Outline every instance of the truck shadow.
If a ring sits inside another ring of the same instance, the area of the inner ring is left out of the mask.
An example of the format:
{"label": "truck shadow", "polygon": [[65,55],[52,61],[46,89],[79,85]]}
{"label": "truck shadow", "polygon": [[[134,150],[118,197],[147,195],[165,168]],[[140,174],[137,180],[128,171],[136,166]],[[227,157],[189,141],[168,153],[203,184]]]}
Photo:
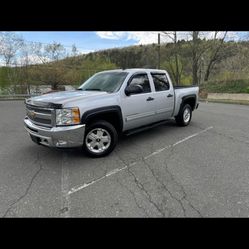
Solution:
{"label": "truck shadow", "polygon": [[137,140],[137,142],[141,141],[148,140],[148,143],[151,139],[155,139],[161,136],[162,136],[162,132],[164,134],[170,133],[173,130],[175,130],[180,127],[176,124],[174,120],[169,120],[167,123],[159,125],[156,127],[150,128],[146,130],[127,136],[125,135],[121,135],[119,143],[120,143],[132,140]]}
{"label": "truck shadow", "polygon": [[[105,158],[111,157],[115,152],[115,150],[120,152],[131,151],[134,149],[142,148],[143,147],[148,146],[156,141],[163,136],[166,136],[174,131],[175,133],[177,129],[183,129],[177,125],[174,120],[171,120],[166,123],[153,128],[136,133],[133,134],[128,136],[124,135],[120,135],[118,143],[116,147],[112,153],[106,157]],[[59,154],[64,152],[68,154],[66,155],[71,158],[85,158],[91,160],[103,160],[103,158],[98,158],[96,159],[88,157],[81,148],[76,148],[72,149],[52,149],[55,151]]]}
{"label": "truck shadow", "polygon": [[130,135],[129,136],[123,135],[120,136],[117,146],[111,154],[106,157],[98,158],[92,158],[87,156],[80,146],[80,148],[49,148],[45,146],[41,145],[33,145],[29,148],[29,152],[36,153],[40,150],[44,156],[46,154],[46,162],[50,158],[51,160],[56,158],[58,159],[64,156],[76,163],[80,159],[83,163],[97,160],[100,161],[105,160],[108,158],[112,159],[114,154],[115,154],[115,150],[121,152],[125,155],[127,151],[128,155],[129,154],[136,151],[139,153],[140,148],[143,154],[143,148],[148,147],[152,144],[159,140],[162,136],[166,136],[174,131],[175,133],[177,129],[183,129],[177,125],[174,120],[169,120],[167,123],[159,125],[159,126]]}

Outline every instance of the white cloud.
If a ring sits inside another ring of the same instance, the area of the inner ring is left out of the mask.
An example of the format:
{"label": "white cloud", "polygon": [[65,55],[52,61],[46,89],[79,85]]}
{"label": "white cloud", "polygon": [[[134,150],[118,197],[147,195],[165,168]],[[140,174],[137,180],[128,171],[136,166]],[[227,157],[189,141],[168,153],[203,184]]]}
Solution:
{"label": "white cloud", "polygon": [[[96,32],[96,33],[100,38],[105,39],[119,40],[122,39],[131,40],[131,39],[136,41],[135,45],[146,44],[157,43],[158,35],[158,33],[161,33],[161,42],[172,42],[170,35],[166,35],[164,34],[160,31],[149,31],[127,32],[117,32],[107,31],[105,32]],[[179,31],[178,33],[177,31],[178,40],[191,40],[191,36],[190,32],[184,31]],[[206,32],[201,32],[200,36],[203,40],[203,38],[209,39],[213,39],[214,37],[215,32],[213,31],[204,31]],[[227,33],[226,40],[239,40],[239,35],[235,32],[231,32],[231,31]],[[222,38],[224,35],[224,31],[222,31],[218,33],[218,38]],[[170,34],[170,31],[166,31],[169,32]]]}
{"label": "white cloud", "polygon": [[95,51],[91,49],[92,50],[88,49],[82,49],[78,48],[78,53],[79,55],[83,54],[87,54],[93,52]]}
{"label": "white cloud", "polygon": [[122,32],[102,31],[100,32],[96,32],[96,33],[99,37],[103,39],[120,40],[120,39],[131,40],[131,39],[137,41],[137,44],[146,44],[153,43],[157,42],[157,36],[156,32]]}
{"label": "white cloud", "polygon": [[125,38],[127,32],[112,32],[106,31],[102,31],[100,32],[96,32],[96,33],[100,38],[107,39],[118,40],[124,38]]}
{"label": "white cloud", "polygon": [[140,44],[146,44],[157,43],[158,32],[150,31],[144,32],[127,32],[127,40],[128,40],[132,39],[137,41],[137,45]]}

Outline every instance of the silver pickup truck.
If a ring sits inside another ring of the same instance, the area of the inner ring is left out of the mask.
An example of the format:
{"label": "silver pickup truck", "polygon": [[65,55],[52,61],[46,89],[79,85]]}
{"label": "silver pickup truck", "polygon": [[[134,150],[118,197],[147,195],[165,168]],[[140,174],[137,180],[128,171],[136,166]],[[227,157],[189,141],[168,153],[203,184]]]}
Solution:
{"label": "silver pickup truck", "polygon": [[149,128],[153,127],[174,117],[178,125],[186,126],[190,123],[193,111],[198,108],[198,95],[199,89],[197,86],[189,87],[173,87],[171,80],[166,70],[146,69],[127,69],[125,70],[115,70],[105,71],[95,74],[85,82],[77,90],[51,93],[31,98],[25,100],[27,115],[24,120],[25,127],[34,142],[51,147],[65,148],[66,147],[82,147],[89,156],[98,157],[104,156],[110,153],[114,148],[117,143],[119,134],[129,134]]}

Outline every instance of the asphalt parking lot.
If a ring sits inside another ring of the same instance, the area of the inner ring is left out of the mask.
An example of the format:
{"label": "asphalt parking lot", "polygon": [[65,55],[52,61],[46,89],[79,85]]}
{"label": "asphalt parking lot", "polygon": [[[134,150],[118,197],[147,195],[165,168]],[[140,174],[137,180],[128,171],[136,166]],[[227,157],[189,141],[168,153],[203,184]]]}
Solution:
{"label": "asphalt parking lot", "polygon": [[121,139],[114,152],[107,157],[98,159],[87,158],[80,150],[58,150],[36,145],[31,140],[23,127],[23,120],[25,113],[23,101],[0,101],[0,217],[7,217],[249,217],[249,106],[227,104],[201,103],[199,109],[194,112],[191,124],[184,128],[176,126],[174,121],[153,129]]}

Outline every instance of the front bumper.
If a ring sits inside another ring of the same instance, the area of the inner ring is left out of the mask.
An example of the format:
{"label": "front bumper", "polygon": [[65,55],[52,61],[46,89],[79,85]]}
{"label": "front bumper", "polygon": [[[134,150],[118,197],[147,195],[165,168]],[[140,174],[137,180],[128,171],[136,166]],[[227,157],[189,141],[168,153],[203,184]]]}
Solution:
{"label": "front bumper", "polygon": [[24,120],[24,126],[27,131],[31,136],[32,140],[40,144],[51,147],[67,148],[74,147],[78,147],[83,145],[84,136],[85,130],[85,124],[79,125],[70,126],[56,127],[49,128],[43,127],[38,126],[34,124],[26,117]]}

